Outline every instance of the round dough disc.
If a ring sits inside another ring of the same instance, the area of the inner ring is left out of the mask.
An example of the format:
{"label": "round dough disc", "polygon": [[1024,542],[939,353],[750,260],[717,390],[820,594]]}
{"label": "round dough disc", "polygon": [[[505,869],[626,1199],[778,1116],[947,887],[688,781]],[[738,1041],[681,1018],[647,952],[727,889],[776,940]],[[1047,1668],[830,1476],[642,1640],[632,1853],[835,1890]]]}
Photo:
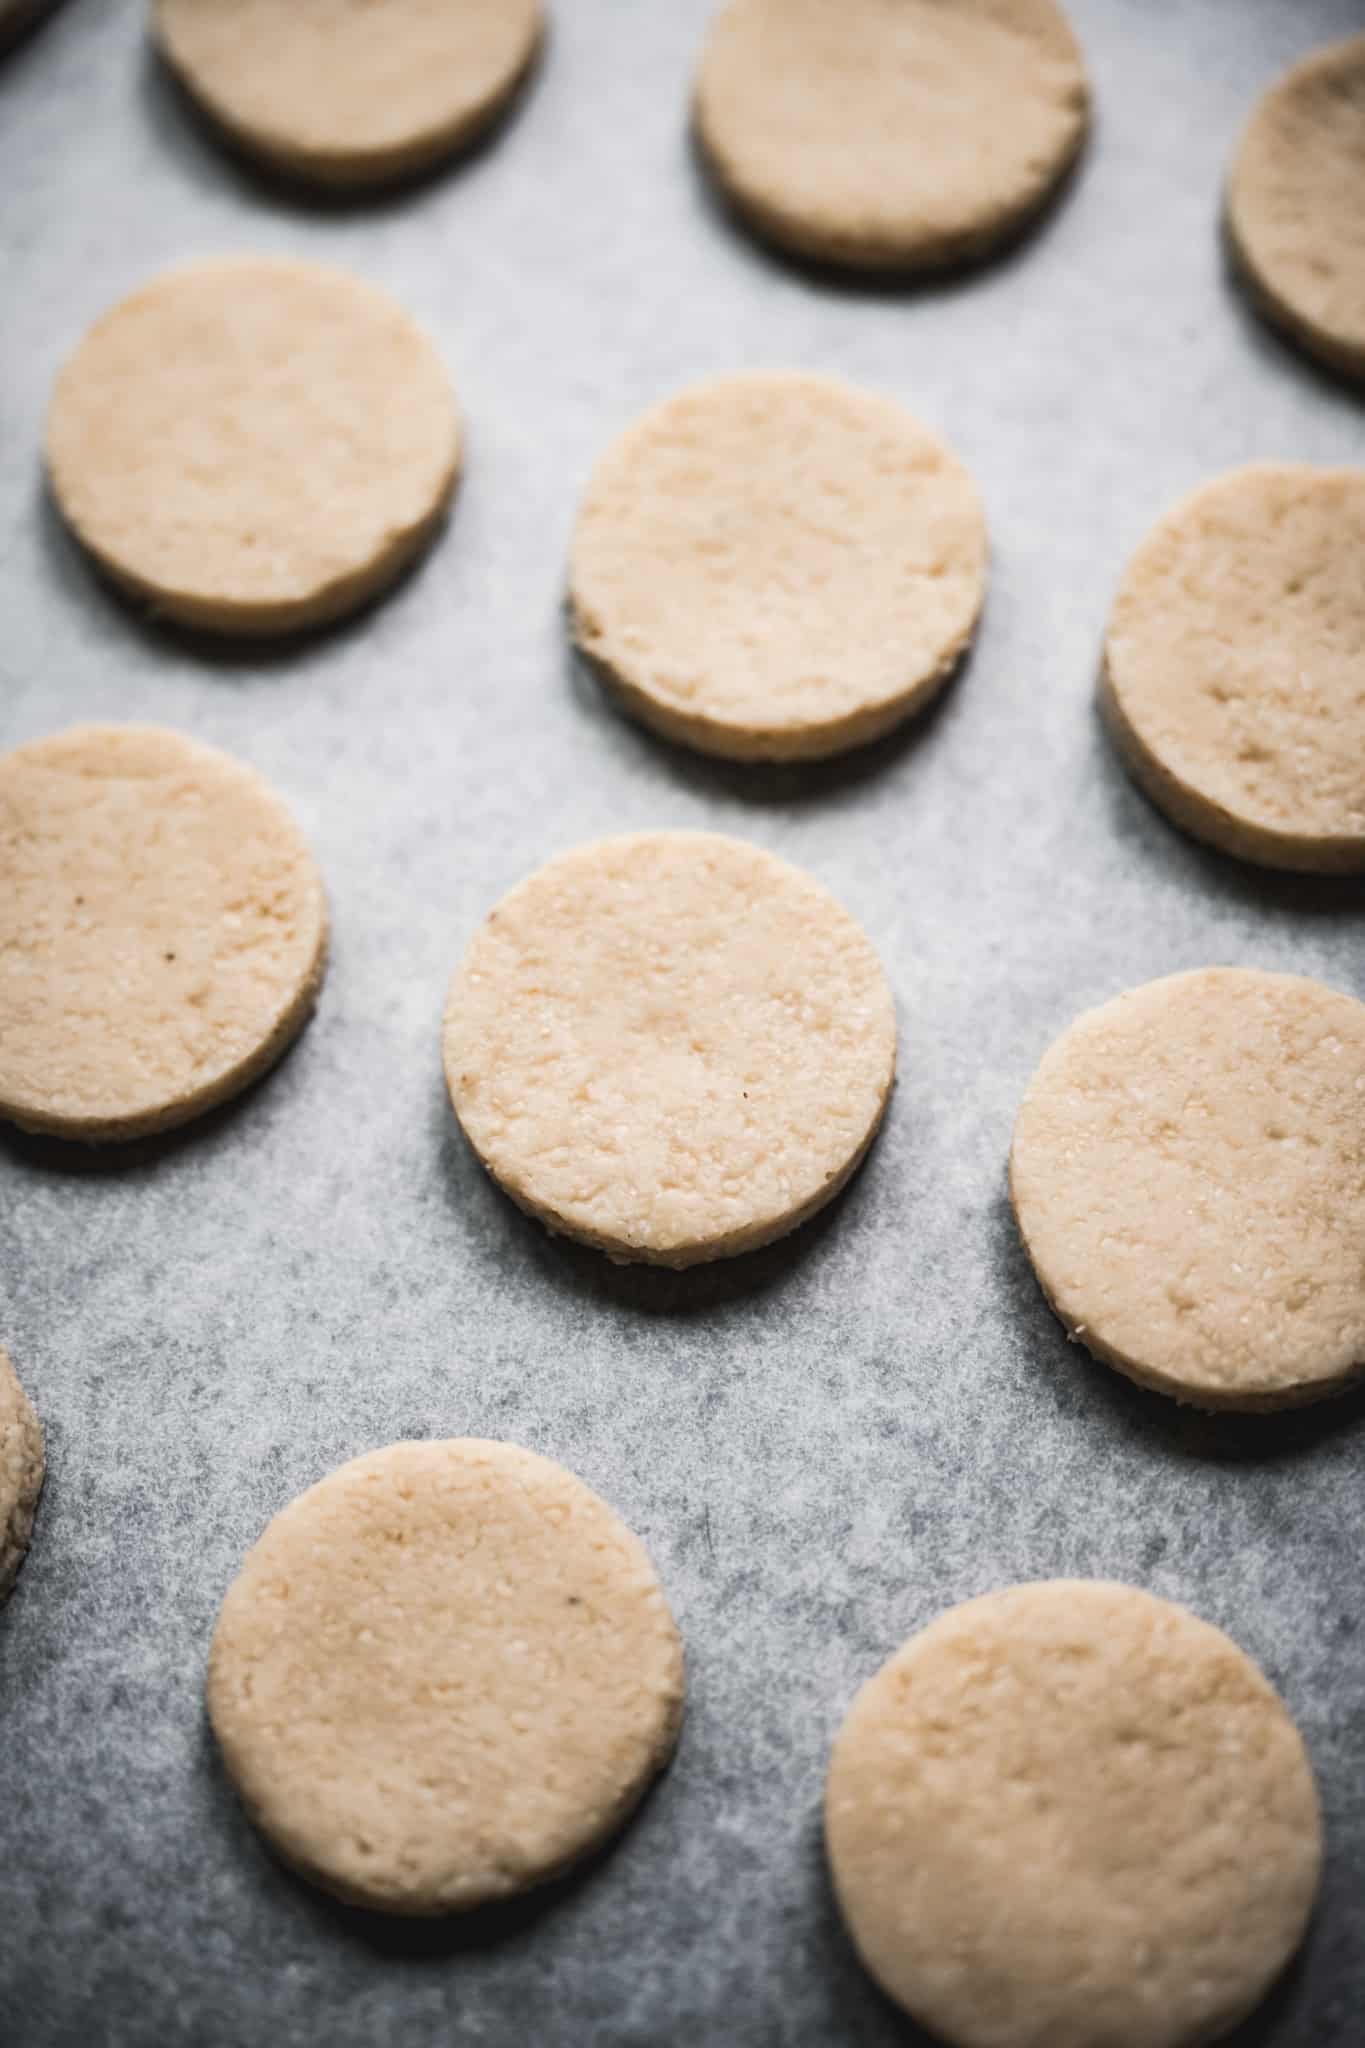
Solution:
{"label": "round dough disc", "polygon": [[1045,1054],[1017,1116],[1010,1163],[1011,1197],[1024,1242],[1046,1296],[1069,1332],[1099,1359],[1147,1386],[1203,1408],[1267,1409],[1306,1403],[1342,1391],[1365,1363],[1365,1004],[1304,978],[1249,970],[1210,969],[1151,982],[1081,1016]]}
{"label": "round dough disc", "polygon": [[1319,1808],[1305,1748],[1282,1702],[1255,1665],[1223,1634],[1178,1606],[1121,1584],[1055,1581],[1016,1586],[949,1610],[902,1647],[856,1697],[833,1748],[826,1795],[827,1841],[837,1898],[863,1961],[890,1996],[957,2048],[1189,2048],[1219,2038],[1257,2004],[1302,1939],[1319,1880],[1322,1850]]}
{"label": "round dough disc", "polygon": [[1316,356],[1349,375],[1365,375],[1365,34],[1320,48],[1292,67],[1258,102],[1240,143],[1228,184],[1227,219],[1232,248],[1264,313]]}
{"label": "round dough disc", "polygon": [[676,740],[732,759],[826,756],[883,734],[938,692],[971,639],[984,594],[987,537],[981,503],[970,476],[945,444],[896,404],[831,378],[792,372],[726,376],[686,390],[645,415],[620,438],[597,467],[580,510],[572,551],[571,590],[575,636],[640,720]]}
{"label": "round dough disc", "polygon": [[160,728],[85,726],[26,745],[0,758],[0,1114],[31,1130],[92,1141],[126,1139],[180,1124],[236,1093],[271,1065],[302,1028],[314,1006],[326,958],[327,919],[322,880],[298,828],[276,795],[253,771],[215,750]]}
{"label": "round dough disc", "polygon": [[1135,779],[1159,807],[1192,834],[1242,858],[1278,868],[1346,872],[1365,866],[1365,471],[1263,463],[1218,477],[1182,500],[1152,529],[1125,573],[1109,624],[1102,691],[1111,732]]}
{"label": "round dough disc", "polygon": [[45,1475],[44,1437],[38,1420],[4,1349],[0,1346],[0,1603],[9,1595],[28,1549],[34,1518]]}
{"label": "round dough disc", "polygon": [[251,257],[219,260],[165,273],[114,307],[88,333],[58,377],[48,418],[46,453],[56,501],[75,533],[112,578],[171,619],[225,633],[277,632],[321,624],[347,613],[396,579],[433,531],[451,495],[458,467],[459,433],[453,396],[442,364],[425,336],[387,295],[343,273],[291,260]]}
{"label": "round dough disc", "polygon": [[155,0],[154,31],[161,51],[195,100],[241,146],[270,165],[320,185],[347,188],[379,185],[426,168],[471,142],[493,122],[517,89],[533,59],[543,26],[540,0],[384,0],[384,5],[355,4],[355,0]]}
{"label": "round dough disc", "polygon": [[894,1077],[895,1027],[892,999],[874,950],[855,920],[814,880],[753,845],[705,832],[654,832],[598,841],[558,857],[504,897],[477,932],[447,996],[442,1053],[452,1104],[474,1151],[510,1197],[549,1226],[622,1259],[680,1267],[750,1250],[790,1231],[830,1201],[861,1161],[880,1122]]}
{"label": "round dough disc", "polygon": [[1079,152],[1087,127],[1089,94],[1082,54],[1056,0],[847,0],[731,0],[712,24],[696,81],[695,116],[699,142],[724,192],[753,228],[796,254],[857,268],[923,270],[974,259],[1008,238],[1040,210]]}
{"label": "round dough disc", "polygon": [[683,1709],[683,1665],[678,1633],[646,1550],[605,1503],[558,1463],[505,1443],[467,1440],[396,1444],[343,1465],[288,1506],[267,1527],[226,1596],[211,1647],[206,1703],[228,1769],[250,1814],[284,1859],[321,1887],[352,1903],[411,1916],[461,1911],[541,1884],[595,1849],[620,1826],[674,1749]]}

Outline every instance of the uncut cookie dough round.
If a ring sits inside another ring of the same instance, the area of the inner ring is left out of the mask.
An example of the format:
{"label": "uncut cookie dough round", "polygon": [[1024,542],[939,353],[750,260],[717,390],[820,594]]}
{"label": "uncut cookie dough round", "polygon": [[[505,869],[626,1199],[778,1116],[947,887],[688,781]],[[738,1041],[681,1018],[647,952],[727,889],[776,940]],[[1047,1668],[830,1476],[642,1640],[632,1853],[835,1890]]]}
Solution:
{"label": "uncut cookie dough round", "polygon": [[1126,570],[1107,630],[1102,696],[1112,734],[1136,781],[1177,824],[1220,849],[1265,866],[1325,872],[1365,870],[1365,470],[1262,463],[1218,477],[1180,501],[1151,531]]}
{"label": "uncut cookie dough round", "polygon": [[38,1418],[21,1385],[5,1350],[0,1346],[0,1603],[9,1595],[28,1549],[35,1513],[45,1474],[44,1440]]}
{"label": "uncut cookie dough round", "polygon": [[702,150],[726,195],[753,228],[796,254],[862,269],[929,270],[979,257],[1010,236],[1040,210],[1080,150],[1087,126],[1089,93],[1081,51],[1055,0],[843,0],[731,0],[711,25],[695,86],[695,123]]}
{"label": "uncut cookie dough round", "polygon": [[1258,1669],[1228,1637],[1176,1605],[1120,1584],[1056,1581],[1017,1586],[952,1608],[902,1647],[856,1697],[833,1748],[826,1793],[826,1837],[837,1897],[861,1959],[891,1997],[956,2048],[1193,2048],[1223,2035],[1255,2007],[1302,1939],[1319,1881],[1322,1847],[1318,1801],[1304,1746],[1282,1702]]}
{"label": "uncut cookie dough round", "polygon": [[595,1850],[623,1823],[674,1749],[684,1702],[680,1637],[644,1546],[597,1495],[558,1463],[506,1443],[467,1440],[396,1444],[343,1465],[278,1514],[248,1556],[222,1607],[210,1654],[206,1702],[225,1762],[251,1816],[288,1863],[343,1900],[399,1914],[430,1915],[465,1910],[538,1885]]}
{"label": "uncut cookie dough round", "polygon": [[506,1193],[552,1229],[603,1249],[616,1259],[681,1267],[750,1250],[792,1230],[832,1199],[853,1172],[876,1134],[893,1081],[896,1030],[891,996],[871,942],[838,902],[810,877],[751,844],[704,832],[653,832],[597,841],[556,858],[509,893],[482,924],[449,988],[442,1049],[452,1104],[473,1149]]}
{"label": "uncut cookie dough round", "polygon": [[1365,1363],[1365,1004],[1304,978],[1249,970],[1212,968],[1148,983],[1080,1017],[1045,1054],[1017,1116],[1010,1162],[1011,1197],[1023,1239],[1046,1297],[1070,1333],[1099,1359],[1145,1385],[1202,1408],[1267,1409],[1302,1404],[1342,1391]]}
{"label": "uncut cookie dough round", "polygon": [[322,878],[293,818],[262,778],[230,757],[166,729],[132,725],[76,727],[0,756],[0,1115],[30,1130],[90,1141],[127,1139],[180,1124],[236,1093],[274,1063],[312,1012],[326,959],[327,920]]}
{"label": "uncut cookie dough round", "polygon": [[1365,376],[1365,45],[1365,33],[1321,48],[1294,65],[1258,102],[1240,142],[1227,187],[1227,222],[1233,251],[1263,312],[1312,353],[1346,374]]}
{"label": "uncut cookie dough round", "polygon": [[120,303],[93,326],[57,378],[47,424],[47,463],[57,503],[74,532],[109,576],[169,619],[224,633],[272,633],[319,625],[353,610],[396,579],[435,529],[451,495],[458,469],[459,431],[450,383],[430,341],[389,296],[339,271],[283,258],[235,257],[166,272]]}
{"label": "uncut cookie dough round", "polygon": [[424,169],[468,144],[489,127],[516,91],[533,59],[542,30],[541,0],[386,0],[384,5],[357,5],[354,0],[155,0],[152,24],[160,49],[192,96],[235,142],[267,163],[322,186],[354,188],[381,184]]}
{"label": "uncut cookie dough round", "polygon": [[589,482],[573,540],[570,579],[574,634],[633,714],[671,739],[732,759],[825,756],[878,737],[928,701],[945,682],[970,641],[985,593],[986,533],[980,498],[967,471],[943,442],[892,401],[826,376],[771,372],[725,376],[688,389],[645,414],[608,451]]}

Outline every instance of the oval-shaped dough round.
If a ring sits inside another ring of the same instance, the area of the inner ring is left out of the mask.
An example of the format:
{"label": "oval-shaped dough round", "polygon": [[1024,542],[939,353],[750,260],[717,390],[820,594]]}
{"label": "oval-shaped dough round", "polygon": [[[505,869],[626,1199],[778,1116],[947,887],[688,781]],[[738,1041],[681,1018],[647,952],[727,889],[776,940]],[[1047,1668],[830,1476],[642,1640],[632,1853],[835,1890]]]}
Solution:
{"label": "oval-shaped dough round", "polygon": [[118,304],[93,326],[57,378],[47,424],[47,462],[58,507],[108,576],[170,619],[224,633],[272,633],[319,625],[347,613],[393,582],[433,532],[454,489],[460,433],[450,383],[432,344],[389,296],[339,271],[293,260],[240,256],[169,271]]}
{"label": "oval-shaped dough round", "polygon": [[1365,33],[1320,48],[1296,64],[1259,100],[1240,142],[1227,187],[1227,220],[1232,247],[1262,312],[1318,358],[1357,378],[1365,375]]}
{"label": "oval-shaped dough round", "polygon": [[252,1818],[286,1860],[312,1881],[349,1902],[410,1916],[461,1911],[538,1885],[590,1853],[622,1824],[673,1751],[683,1711],[683,1665],[679,1635],[645,1548],[602,1500],[559,1464],[509,1444],[468,1439],[394,1445],[343,1465],[280,1512],[251,1551],[224,1602],[211,1648],[206,1702],[227,1767]]}
{"label": "oval-shaped dough round", "polygon": [[1054,0],[807,0],[731,0],[711,25],[696,84],[695,119],[700,146],[726,195],[753,229],[798,255],[856,268],[924,271],[975,259],[1010,237],[1041,209],[1079,152],[1087,129],[1089,92],[1082,56],[1069,24]]}
{"label": "oval-shaped dough round", "polygon": [[1102,694],[1111,732],[1135,779],[1166,814],[1190,833],[1236,856],[1271,867],[1328,872],[1365,870],[1365,469],[1263,463],[1220,476],[1183,499],[1154,527],[1125,572],[1108,628]]}
{"label": "oval-shaped dough round", "polygon": [[80,726],[0,756],[0,1114],[30,1130],[90,1141],[128,1139],[183,1123],[243,1089],[278,1058],[312,1013],[326,960],[327,916],[322,880],[297,825],[276,795],[255,772],[224,754],[165,729],[135,726]]}
{"label": "oval-shaped dough round", "polygon": [[833,1198],[861,1161],[880,1123],[895,1073],[894,1003],[873,948],[859,926],[820,884],[758,847],[717,834],[657,831],[594,842],[556,858],[507,895],[481,926],[449,988],[442,1050],[452,1104],[472,1147],[506,1194],[554,1230],[599,1247],[616,1259],[682,1267],[752,1249],[794,1229]]}
{"label": "oval-shaped dough round", "polygon": [[29,1547],[34,1518],[45,1475],[44,1438],[38,1418],[21,1385],[4,1348],[0,1346],[0,1603],[5,1600],[12,1588]]}
{"label": "oval-shaped dough round", "polygon": [[1365,1004],[1305,978],[1250,970],[1209,969],[1153,981],[1079,1017],[1044,1056],[1018,1114],[1010,1161],[1011,1194],[1020,1230],[1044,1293],[1071,1335],[1101,1360],[1143,1384],[1199,1407],[1256,1410],[1303,1404],[1342,1391],[1365,1365]]}
{"label": "oval-shaped dough round", "polygon": [[972,637],[984,594],[987,538],[980,498],[967,471],[944,443],[895,403],[830,377],[796,373],[754,373],[723,377],[692,387],[653,409],[626,431],[597,466],[582,504],[573,541],[570,582],[575,637],[635,716],[672,739],[732,759],[824,756],[873,739],[925,704],[948,678]]}
{"label": "oval-shaped dough round", "polygon": [[195,100],[238,145],[275,167],[319,185],[347,188],[375,186],[418,172],[469,144],[488,128],[512,97],[532,62],[542,32],[541,0],[385,0],[382,6],[351,0],[155,0],[152,23],[159,48]]}
{"label": "oval-shaped dough round", "polygon": [[1319,1883],[1322,1853],[1319,1805],[1305,1748],[1279,1696],[1231,1639],[1178,1606],[1122,1584],[1058,1581],[1022,1585],[953,1607],[906,1643],[856,1697],[834,1745],[826,1790],[827,1843],[838,1901],[863,1961],[889,1995],[946,2042],[972,2048],[1184,2048],[1218,2039],[1256,2006],[1301,1940]]}

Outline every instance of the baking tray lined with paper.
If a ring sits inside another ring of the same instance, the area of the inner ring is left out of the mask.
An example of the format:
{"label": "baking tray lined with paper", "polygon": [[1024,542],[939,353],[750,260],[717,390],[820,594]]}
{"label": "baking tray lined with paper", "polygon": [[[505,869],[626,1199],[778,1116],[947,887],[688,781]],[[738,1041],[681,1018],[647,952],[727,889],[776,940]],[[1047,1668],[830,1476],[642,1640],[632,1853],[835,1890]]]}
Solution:
{"label": "baking tray lined with paper", "polygon": [[[1218,216],[1227,161],[1255,97],[1303,50],[1362,26],[1354,0],[1072,0],[1095,92],[1094,134],[1064,193],[1031,234],[987,266],[910,289],[801,267],[751,242],[715,200],[689,145],[686,97],[710,7],[585,0],[556,10],[542,60],[502,127],[462,163],[381,198],[309,202],[225,153],[161,70],[127,0],[66,0],[0,65],[0,243],[6,376],[0,398],[0,747],[90,719],[172,725],[256,767],[297,816],[329,886],[334,951],[316,1017],[272,1074],[196,1125],[107,1154],[0,1136],[0,1335],[44,1421],[50,1470],[29,1559],[0,1623],[0,2036],[7,2044],[421,2041],[885,2043],[923,2039],[876,1993],[841,1930],[824,1867],[819,1808],[829,1744],[855,1691],[907,1636],[952,1603],[1019,1580],[1084,1574],[1143,1585],[1226,1629],[1278,1685],[1307,1741],[1325,1804],[1327,1877],[1304,1955],[1239,2039],[1281,2048],[1355,2043],[1365,2008],[1365,1712],[1354,1532],[1365,1410],[1358,1396],[1281,1417],[1208,1418],[1130,1386],[1069,1343],[1037,1289],[1009,1210],[1004,1169],[1017,1105],[1043,1051],[1080,1011],[1155,976],[1218,963],[1286,970],[1365,996],[1365,906],[1357,883],[1255,871],[1185,839],[1131,785],[1093,706],[1104,625],[1124,564],[1179,494],[1239,462],[1365,460],[1360,397],[1265,329],[1226,272]],[[506,1437],[569,1465],[646,1541],[686,1642],[689,1703],[678,1755],[625,1831],[590,1867],[484,1920],[409,1927],[332,1905],[280,1869],[246,1821],[219,1765],[201,1703],[209,1632],[244,1553],[279,1507],[345,1459],[405,1437]],[[522,876],[584,839],[656,826],[723,830],[781,854],[827,886],[870,935],[897,1001],[899,1077],[882,1132],[848,1190],[793,1238],[683,1274],[620,1266],[547,1234],[497,1192],[459,1134],[442,1085],[439,1026],[447,980],[484,913]],[[563,603],[570,532],[589,471],[620,429],[691,379],[769,366],[833,372],[896,399],[950,443],[980,484],[992,550],[983,624],[963,668],[924,715],[869,749],[824,763],[740,764],[695,755],[626,720],[570,647]],[[43,491],[40,443],[53,375],[100,312],[170,263],[243,251],[315,257],[386,288],[424,325],[451,373],[467,432],[465,474],[445,532],[389,599],[296,644],[215,644],[151,622],[94,578]]]}

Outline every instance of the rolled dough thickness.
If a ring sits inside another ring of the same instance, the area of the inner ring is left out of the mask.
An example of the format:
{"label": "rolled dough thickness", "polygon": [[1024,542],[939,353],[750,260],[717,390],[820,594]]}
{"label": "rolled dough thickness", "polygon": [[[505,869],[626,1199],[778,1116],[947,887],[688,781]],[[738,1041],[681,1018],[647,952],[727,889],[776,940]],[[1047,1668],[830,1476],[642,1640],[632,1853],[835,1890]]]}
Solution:
{"label": "rolled dough thickness", "polygon": [[5,1350],[0,1346],[0,1604],[8,1597],[29,1548],[34,1518],[45,1475],[44,1438],[38,1418],[21,1385]]}
{"label": "rolled dough thickness", "polygon": [[1301,1941],[1319,1882],[1323,1846],[1317,1796],[1303,1744],[1285,1707],[1257,1668],[1228,1637],[1178,1606],[1125,1585],[1060,1581],[1022,1585],[953,1607],[908,1642],[857,1695],[833,1747],[826,1793],[826,1835],[836,1894],[858,1952],[884,1991],[956,2048],[1194,2048],[1220,2038],[1255,2007]]}
{"label": "rolled dough thickness", "polygon": [[1010,1159],[1010,1189],[1021,1234],[1045,1294],[1068,1331],[1098,1358],[1140,1383],[1199,1407],[1259,1410],[1301,1405],[1345,1390],[1365,1365],[1365,1004],[1305,978],[1223,967],[1181,974],[1144,985],[1080,1016],[1044,1056],[1019,1111]]}
{"label": "rolled dough thickness", "polygon": [[558,857],[508,894],[481,926],[449,988],[442,1049],[452,1104],[473,1149],[508,1195],[551,1228],[606,1250],[613,1258],[682,1267],[752,1249],[792,1230],[830,1201],[857,1167],[878,1128],[892,1084],[896,1049],[893,1001],[872,946],[857,924],[817,882],[756,846],[708,832],[649,832],[595,842]]}
{"label": "rolled dough thickness", "polygon": [[0,1114],[27,1129],[91,1141],[128,1139],[181,1124],[240,1091],[278,1059],[312,1013],[325,966],[328,921],[322,881],[298,826],[257,773],[218,751],[159,727],[80,726],[0,756]]}
{"label": "rolled dough thickness", "polygon": [[571,591],[575,637],[634,715],[666,736],[707,752],[739,759],[825,756],[879,737],[928,702],[948,679],[971,639],[985,592],[986,536],[982,505],[970,475],[944,443],[895,403],[833,378],[789,371],[725,376],[691,387],[651,410],[624,433],[598,464],[580,510],[572,550]]}
{"label": "rolled dough thickness", "polygon": [[343,272],[289,259],[234,256],[166,272],[124,300],[94,324],[58,376],[47,421],[47,459],[55,499],[73,531],[110,578],[168,619],[226,634],[276,633],[321,625],[352,611],[397,579],[438,526],[456,482],[461,441],[453,395],[441,361],[423,333],[389,296]]}
{"label": "rolled dough thickness", "polygon": [[701,149],[725,194],[752,229],[797,255],[858,269],[929,270],[977,259],[1016,234],[1045,204],[1081,149],[1088,123],[1089,91],[1082,55],[1066,18],[1053,0],[784,0],[730,0],[710,26],[695,88],[695,125]]}
{"label": "rolled dough thickness", "polygon": [[160,50],[193,98],[235,144],[276,168],[323,187],[376,187],[425,169],[479,138],[511,100],[533,61],[544,26],[540,0],[385,0],[381,6],[346,0],[155,0],[152,25]]}
{"label": "rolled dough thickness", "polygon": [[1226,216],[1231,248],[1263,314],[1321,360],[1356,379],[1365,375],[1365,33],[1317,49],[1294,65],[1258,102],[1240,142],[1229,179]]}
{"label": "rolled dough thickness", "polygon": [[350,1902],[408,1916],[458,1912],[537,1886],[592,1852],[620,1827],[673,1751],[683,1711],[683,1663],[678,1633],[645,1548],[596,1494],[550,1459],[505,1443],[463,1439],[394,1445],[344,1464],[277,1514],[248,1556],[222,1607],[210,1654],[206,1702],[225,1763],[253,1819],[283,1858],[316,1884]]}
{"label": "rolled dough thickness", "polygon": [[1138,784],[1175,823],[1224,851],[1265,866],[1324,872],[1365,870],[1365,470],[1261,463],[1220,476],[1188,495],[1156,524],[1125,572],[1107,632],[1102,699],[1115,743]]}

